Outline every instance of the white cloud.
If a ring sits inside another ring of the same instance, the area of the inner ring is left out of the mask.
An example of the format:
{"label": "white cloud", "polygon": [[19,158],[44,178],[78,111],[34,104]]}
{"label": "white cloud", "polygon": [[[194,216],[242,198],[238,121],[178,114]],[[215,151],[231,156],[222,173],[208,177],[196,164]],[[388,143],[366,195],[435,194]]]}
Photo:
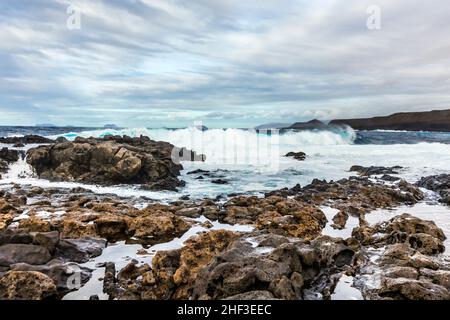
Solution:
{"label": "white cloud", "polygon": [[[44,2],[4,0],[0,5],[0,124],[31,124],[51,119],[63,125],[75,120],[77,125],[99,125],[103,121],[132,126],[181,125],[202,117],[214,125],[252,126],[260,122],[305,120],[315,117],[325,119],[340,117],[379,115],[399,111],[450,107],[450,45],[448,17],[449,2],[445,0],[435,0],[432,6],[420,0],[378,0],[382,15],[382,28],[378,32],[366,29],[366,8],[373,3],[365,0],[272,1],[266,0],[236,1],[126,0],[96,1],[78,0],[68,1],[56,0]],[[81,30],[68,30],[65,23],[67,6],[70,2],[82,9]]]}

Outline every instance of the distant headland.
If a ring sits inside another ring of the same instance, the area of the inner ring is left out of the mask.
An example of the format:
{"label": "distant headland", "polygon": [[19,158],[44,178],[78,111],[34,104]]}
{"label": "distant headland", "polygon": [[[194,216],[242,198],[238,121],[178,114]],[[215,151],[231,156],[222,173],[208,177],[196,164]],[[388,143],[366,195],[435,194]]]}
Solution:
{"label": "distant headland", "polygon": [[279,129],[283,131],[288,130],[327,130],[342,126],[349,126],[356,130],[394,130],[417,131],[450,132],[450,109],[445,110],[437,110],[421,112],[405,112],[397,113],[387,116],[382,116],[367,118],[345,119],[337,119],[329,121],[328,124],[319,120],[315,119],[305,122],[296,122],[292,124],[281,124],[277,123],[265,124],[255,127],[256,130],[269,129]]}
{"label": "distant headland", "polygon": [[370,118],[350,119],[342,119],[332,120],[328,125],[347,125],[357,130],[375,130],[379,129],[384,130],[396,130],[419,131],[442,131],[446,132],[450,131],[450,109],[446,110],[436,110],[424,112],[407,112],[397,113],[387,116],[374,117]]}

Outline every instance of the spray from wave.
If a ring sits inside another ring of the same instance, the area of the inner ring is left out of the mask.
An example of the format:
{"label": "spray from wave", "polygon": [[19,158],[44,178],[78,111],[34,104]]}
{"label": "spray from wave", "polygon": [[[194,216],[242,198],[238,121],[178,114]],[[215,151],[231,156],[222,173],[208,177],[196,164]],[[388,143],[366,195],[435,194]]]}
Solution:
{"label": "spray from wave", "polygon": [[[213,148],[218,141],[229,140],[233,140],[238,147],[240,142],[253,138],[262,139],[267,139],[268,135],[264,133],[258,133],[253,130],[235,129],[231,128],[227,129],[211,129],[202,131],[194,127],[178,129],[171,130],[167,129],[130,128],[122,129],[107,129],[84,131],[76,133],[71,132],[60,135],[55,135],[48,138],[55,138],[63,136],[70,140],[72,140],[79,136],[84,137],[103,137],[107,135],[126,135],[131,137],[148,136],[152,139],[162,141],[166,141],[179,146],[192,147],[192,137],[204,139],[206,146]],[[356,134],[354,130],[349,127],[345,127],[335,130],[318,130],[290,132],[279,134],[280,144],[285,144],[301,146],[302,145],[331,145],[352,144],[356,138]]]}
{"label": "spray from wave", "polygon": [[280,156],[288,151],[300,151],[302,146],[345,145],[353,144],[356,138],[356,133],[350,127],[327,131],[323,130],[319,131],[314,130],[310,131],[288,132],[280,134],[276,132],[267,133],[241,129],[211,129],[203,131],[193,127],[188,128],[171,130],[165,129],[132,128],[124,129],[104,129],[62,134],[65,138],[72,140],[79,136],[84,137],[103,137],[107,135],[126,135],[131,137],[146,136],[158,141],[166,141],[178,147],[185,147],[206,155],[208,163],[227,164],[234,163],[260,165],[274,164]]}

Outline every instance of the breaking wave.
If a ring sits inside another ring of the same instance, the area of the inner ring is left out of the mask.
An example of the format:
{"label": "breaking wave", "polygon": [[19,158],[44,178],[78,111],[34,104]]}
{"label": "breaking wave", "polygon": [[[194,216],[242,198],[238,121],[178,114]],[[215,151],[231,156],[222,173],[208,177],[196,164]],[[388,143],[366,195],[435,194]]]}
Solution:
{"label": "breaking wave", "polygon": [[[148,136],[152,139],[162,141],[166,141],[176,145],[189,147],[190,148],[196,139],[201,139],[205,145],[214,148],[218,141],[226,141],[229,143],[233,143],[237,146],[244,141],[251,139],[256,139],[263,140],[272,138],[272,136],[265,133],[258,133],[253,130],[237,129],[211,129],[203,131],[193,127],[181,129],[157,129],[139,128],[113,129],[106,129],[67,133],[59,135],[51,136],[51,138],[55,138],[59,136],[63,136],[70,140],[74,140],[77,136],[88,137],[102,137],[108,135],[127,135],[133,137],[137,137],[141,135]],[[356,132],[352,129],[348,127],[337,130],[316,130],[292,132],[277,134],[280,144],[297,145],[331,145],[352,144],[356,138]]]}
{"label": "breaking wave", "polygon": [[103,137],[107,135],[127,135],[131,137],[146,136],[158,141],[166,141],[178,147],[185,147],[207,155],[207,162],[229,162],[237,158],[244,158],[253,163],[261,163],[261,159],[269,161],[288,151],[301,150],[302,146],[345,145],[353,144],[356,138],[356,132],[350,128],[343,128],[336,130],[317,130],[279,133],[274,131],[271,134],[242,129],[211,129],[203,131],[193,127],[181,129],[156,129],[138,128],[116,129],[106,129],[67,133],[60,135],[72,140],[79,136],[86,137]]}

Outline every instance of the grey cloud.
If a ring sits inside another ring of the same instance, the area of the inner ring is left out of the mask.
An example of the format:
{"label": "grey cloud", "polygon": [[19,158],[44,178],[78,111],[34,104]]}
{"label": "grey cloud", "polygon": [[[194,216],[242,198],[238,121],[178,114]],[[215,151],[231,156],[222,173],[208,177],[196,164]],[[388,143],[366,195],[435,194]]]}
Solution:
{"label": "grey cloud", "polygon": [[[335,117],[368,116],[407,110],[422,110],[450,107],[450,46],[448,17],[449,3],[445,0],[436,0],[433,6],[418,0],[377,1],[382,11],[382,30],[370,32],[366,27],[366,8],[373,3],[365,0],[339,1],[255,1],[162,0],[90,1],[84,0],[22,1],[4,0],[0,5],[0,124],[30,124],[55,120],[56,124],[97,125],[112,121],[127,126],[173,126],[186,125],[197,119],[204,119],[205,123],[220,126],[252,126],[261,122],[306,120],[313,117],[328,119]],[[67,4],[73,4],[81,8],[81,30],[68,30],[65,25]]]}

